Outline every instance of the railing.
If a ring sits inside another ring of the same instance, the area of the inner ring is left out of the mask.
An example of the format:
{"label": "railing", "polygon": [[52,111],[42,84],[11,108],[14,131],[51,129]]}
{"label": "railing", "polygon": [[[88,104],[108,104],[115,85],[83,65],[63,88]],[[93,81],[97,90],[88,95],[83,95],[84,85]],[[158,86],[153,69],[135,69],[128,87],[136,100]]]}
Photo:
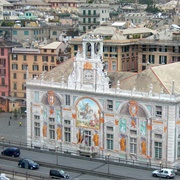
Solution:
{"label": "railing", "polygon": [[100,13],[96,14],[88,14],[78,13],[78,16],[81,17],[100,17]]}
{"label": "railing", "polygon": [[99,20],[98,22],[85,22],[79,21],[79,24],[82,25],[99,25],[100,24]]}
{"label": "railing", "polygon": [[[99,153],[96,154],[88,157],[83,154],[81,157],[80,148],[78,152],[74,150],[61,147],[61,151],[58,150],[60,149],[50,149],[45,147],[37,148],[29,144],[16,141],[12,141],[3,139],[3,141],[1,138],[0,145],[4,147],[2,148],[7,147],[14,146],[23,149],[31,151],[39,152],[43,153],[52,154],[52,150],[54,153],[54,155],[69,157],[78,159],[82,159],[89,160],[97,162],[102,162],[107,161],[107,156]],[[128,167],[133,167],[139,169],[144,169],[148,170],[159,169],[159,163],[152,163],[149,159],[145,160],[147,159],[140,160],[142,159],[129,159],[126,157],[120,157],[110,156],[109,158],[109,162],[110,164],[127,166]],[[166,164],[164,161],[163,167],[169,168],[172,169],[172,167],[166,165]],[[176,173],[179,175],[180,175],[180,173]]]}

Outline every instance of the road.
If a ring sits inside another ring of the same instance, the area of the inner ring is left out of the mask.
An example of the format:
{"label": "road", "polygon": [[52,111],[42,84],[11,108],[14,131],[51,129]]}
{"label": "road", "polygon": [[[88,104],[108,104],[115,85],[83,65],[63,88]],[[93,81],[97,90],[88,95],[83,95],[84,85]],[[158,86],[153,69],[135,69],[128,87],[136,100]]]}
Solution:
{"label": "road", "polygon": [[[102,162],[98,162],[83,160],[81,159],[71,158],[60,156],[56,157],[58,156],[52,154],[48,154],[30,151],[25,150],[21,150],[21,158],[25,157],[28,158],[38,161],[47,162],[51,163],[56,164],[58,159],[58,165],[65,166],[69,166],[78,168],[87,169],[94,171],[105,172],[107,173],[108,168],[108,164]],[[113,174],[117,174],[128,177],[129,180],[133,178],[137,178],[140,180],[151,180],[158,179],[151,176],[151,171],[122,166],[112,165],[114,164],[109,164],[109,172]],[[25,172],[28,170],[18,168],[17,163],[18,162],[14,162],[0,159],[0,162],[1,166],[10,167],[8,168],[13,169],[16,171],[21,171]],[[91,175],[85,175],[77,173],[72,171],[68,171],[68,175],[69,173],[71,177],[71,179],[100,179],[99,177],[95,177]],[[45,167],[41,166],[39,170],[32,172],[37,172],[39,175],[46,176],[48,179],[48,175],[50,168]],[[176,179],[180,179],[180,177],[178,176],[174,178]],[[104,180],[109,178],[100,178]]]}

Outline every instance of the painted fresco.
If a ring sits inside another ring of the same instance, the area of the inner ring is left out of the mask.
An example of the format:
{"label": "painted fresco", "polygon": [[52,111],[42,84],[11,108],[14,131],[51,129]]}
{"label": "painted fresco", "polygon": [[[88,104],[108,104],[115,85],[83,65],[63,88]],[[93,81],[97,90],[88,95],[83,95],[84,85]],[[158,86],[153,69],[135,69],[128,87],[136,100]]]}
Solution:
{"label": "painted fresco", "polygon": [[76,125],[79,127],[84,127],[88,128],[99,129],[99,114],[100,110],[98,105],[91,99],[87,98],[83,98],[85,99],[80,100],[77,105],[76,107],[77,113]]}
{"label": "painted fresco", "polygon": [[140,121],[140,131],[141,135],[145,136],[146,134],[146,121]]}
{"label": "painted fresco", "polygon": [[123,133],[127,132],[126,131],[126,124],[127,120],[125,118],[121,118],[119,121],[119,131]]}
{"label": "painted fresco", "polygon": [[61,124],[61,111],[58,109],[56,109],[56,122],[57,124]]}
{"label": "painted fresco", "polygon": [[120,151],[124,151],[125,153],[126,149],[126,135],[122,134],[120,134],[120,142],[119,140],[120,146]]}

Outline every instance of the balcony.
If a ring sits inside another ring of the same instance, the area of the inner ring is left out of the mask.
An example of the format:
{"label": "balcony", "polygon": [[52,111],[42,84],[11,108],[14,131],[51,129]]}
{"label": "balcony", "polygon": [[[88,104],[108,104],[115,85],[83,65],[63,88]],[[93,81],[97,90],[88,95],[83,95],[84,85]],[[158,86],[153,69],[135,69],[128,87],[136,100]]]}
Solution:
{"label": "balcony", "polygon": [[79,21],[79,25],[100,25],[100,24],[99,20],[98,22],[85,22]]}
{"label": "balcony", "polygon": [[78,13],[78,16],[81,17],[100,17],[100,13],[96,14],[88,14]]}

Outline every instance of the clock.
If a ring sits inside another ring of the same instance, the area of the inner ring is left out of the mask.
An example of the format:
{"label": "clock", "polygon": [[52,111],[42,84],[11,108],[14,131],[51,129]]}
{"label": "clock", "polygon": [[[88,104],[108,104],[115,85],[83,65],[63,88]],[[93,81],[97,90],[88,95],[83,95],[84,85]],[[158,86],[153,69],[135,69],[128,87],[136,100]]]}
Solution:
{"label": "clock", "polygon": [[92,84],[94,80],[93,70],[84,70],[83,75],[83,83],[88,84]]}

